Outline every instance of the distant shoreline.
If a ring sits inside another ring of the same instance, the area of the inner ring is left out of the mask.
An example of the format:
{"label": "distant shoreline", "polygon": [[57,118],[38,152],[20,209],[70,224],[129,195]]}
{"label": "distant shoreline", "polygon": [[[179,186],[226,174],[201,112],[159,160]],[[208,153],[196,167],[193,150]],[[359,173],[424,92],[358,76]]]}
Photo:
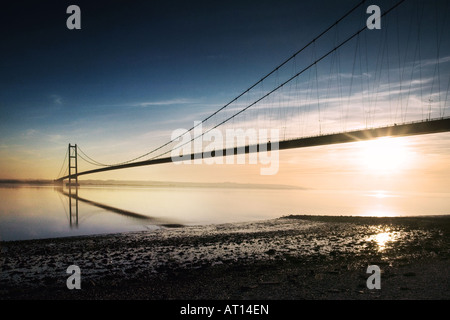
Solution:
{"label": "distant shoreline", "polygon": [[52,180],[45,180],[35,179],[37,180],[31,179],[26,179],[22,180],[18,179],[0,179],[0,185],[3,184],[17,184],[36,185],[54,185],[54,181]]}
{"label": "distant shoreline", "polygon": [[[145,181],[123,180],[79,180],[78,182],[81,187],[86,186],[124,186],[147,187],[184,187],[207,188],[240,188],[263,189],[301,190],[311,190],[311,189],[299,186],[276,184],[260,184],[238,183],[229,182],[213,183],[191,182],[158,181]],[[4,184],[23,185],[59,185],[52,180],[34,179],[0,179],[0,185]]]}

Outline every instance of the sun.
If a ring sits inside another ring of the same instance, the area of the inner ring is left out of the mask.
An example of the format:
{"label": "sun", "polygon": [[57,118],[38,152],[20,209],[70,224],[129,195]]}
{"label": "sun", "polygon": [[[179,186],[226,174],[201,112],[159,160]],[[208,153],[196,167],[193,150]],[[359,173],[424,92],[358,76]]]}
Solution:
{"label": "sun", "polygon": [[408,165],[411,159],[411,152],[405,140],[400,138],[391,138],[388,137],[360,142],[360,146],[361,154],[360,161],[363,171],[370,174],[383,175],[390,175],[402,172]]}

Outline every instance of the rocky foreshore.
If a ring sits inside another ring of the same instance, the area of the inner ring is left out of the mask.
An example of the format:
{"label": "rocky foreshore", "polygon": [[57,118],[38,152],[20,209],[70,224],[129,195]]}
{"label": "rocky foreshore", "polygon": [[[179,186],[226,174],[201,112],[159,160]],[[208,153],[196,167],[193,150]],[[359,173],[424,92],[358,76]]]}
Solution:
{"label": "rocky foreshore", "polygon": [[[310,300],[337,299],[365,300],[378,299],[450,299],[450,216],[389,218],[329,216],[288,216],[266,221],[232,224],[184,227],[172,229],[162,228],[155,231],[92,236],[20,241],[0,242],[0,299],[81,299],[220,300],[238,299],[277,300],[306,299]],[[381,289],[368,289],[367,284],[369,264],[380,267]],[[71,264],[79,267],[81,289],[68,289],[67,282],[71,274],[66,271]]]}

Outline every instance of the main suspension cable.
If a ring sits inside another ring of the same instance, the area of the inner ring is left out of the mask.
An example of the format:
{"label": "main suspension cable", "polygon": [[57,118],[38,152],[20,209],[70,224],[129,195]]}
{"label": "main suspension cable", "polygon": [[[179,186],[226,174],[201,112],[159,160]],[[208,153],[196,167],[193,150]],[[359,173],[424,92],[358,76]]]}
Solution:
{"label": "main suspension cable", "polygon": [[[367,0],[362,0],[356,5],[322,32],[287,59],[276,67],[262,78],[229,102],[189,129],[186,133],[192,131],[196,128],[201,125],[226,108],[230,105],[235,102],[254,88],[289,62],[324,35],[348,16],[364,3]],[[124,162],[113,164],[104,164],[97,161],[91,158],[84,153],[82,154],[90,160],[82,159],[94,165],[99,166],[113,166],[125,164],[130,163],[145,157],[153,153],[178,140],[182,135],[176,137],[154,149],[144,154]],[[267,94],[257,101],[259,101],[270,95],[273,91]],[[232,116],[225,121],[220,123],[221,125],[236,116]],[[292,78],[286,82],[286,83],[293,79]],[[236,114],[240,114],[242,111]],[[280,86],[281,88],[284,84]],[[214,127],[215,129],[218,125]],[[166,152],[162,154],[169,153]]]}
{"label": "main suspension cable", "polygon": [[[291,77],[287,80],[276,87],[269,92],[252,103],[216,125],[202,133],[201,135],[195,136],[191,140],[177,146],[180,148],[186,145],[192,143],[196,139],[200,138],[214,129],[234,118],[270,95],[281,88],[288,83],[324,59],[332,53],[337,50],[362,32],[368,28],[365,26],[359,30],[355,33],[349,37],[337,46],[303,69]],[[381,15],[382,18],[406,0],[400,0],[400,1]],[[172,150],[169,150],[150,159],[152,160],[164,155],[168,154]],[[181,137],[190,131],[188,130],[178,137]]]}

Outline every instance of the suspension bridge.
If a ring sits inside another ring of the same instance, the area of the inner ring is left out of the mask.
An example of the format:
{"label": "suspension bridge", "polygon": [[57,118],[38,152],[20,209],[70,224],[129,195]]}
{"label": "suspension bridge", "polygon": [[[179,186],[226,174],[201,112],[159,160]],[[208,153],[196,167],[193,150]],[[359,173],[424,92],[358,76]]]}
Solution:
{"label": "suspension bridge", "polygon": [[[182,161],[235,155],[353,142],[386,137],[397,137],[450,132],[449,104],[450,74],[450,41],[448,15],[450,8],[448,1],[442,9],[439,2],[410,0],[401,0],[384,8],[380,15],[382,29],[372,30],[367,25],[366,1],[359,2],[300,49],[252,85],[221,107],[194,124],[191,128],[142,154],[121,162],[107,164],[96,160],[77,145],[69,144],[60,172],[54,181],[59,184],[68,179],[70,185],[78,184],[78,176],[114,170]],[[173,151],[211,136],[217,130],[224,131],[238,128],[244,137],[237,140],[231,148],[219,144],[210,152],[194,150],[182,157],[173,157]],[[275,142],[269,136],[252,143],[245,139],[245,132],[256,128],[278,129],[279,135]],[[96,168],[79,170],[78,160]]]}

